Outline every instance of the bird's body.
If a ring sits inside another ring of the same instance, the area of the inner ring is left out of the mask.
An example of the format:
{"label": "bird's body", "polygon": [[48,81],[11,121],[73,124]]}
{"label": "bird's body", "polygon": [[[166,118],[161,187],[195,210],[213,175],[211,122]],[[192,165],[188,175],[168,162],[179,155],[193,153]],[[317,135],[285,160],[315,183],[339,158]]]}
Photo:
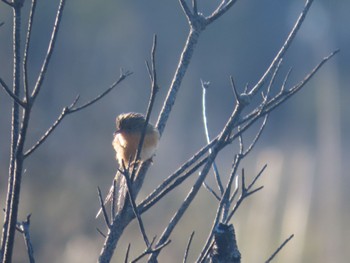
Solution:
{"label": "bird's body", "polygon": [[[129,160],[133,161],[135,157],[140,141],[145,122],[143,115],[136,113],[129,113],[125,114],[122,114],[117,117],[117,130],[112,144],[116,152],[116,158],[120,167],[122,166],[122,162],[124,162],[125,166],[128,166]],[[146,132],[140,156],[140,161],[145,161],[152,158],[155,153],[158,144],[159,138],[159,132],[152,124],[148,124],[146,128]]]}
{"label": "bird's body", "polygon": [[[158,129],[148,122],[143,143],[143,144],[138,162],[134,162],[137,151],[145,123],[145,119],[143,115],[138,113],[125,113],[118,116],[116,120],[116,130],[112,144],[116,152],[116,157],[119,167],[123,168],[123,164],[127,168],[137,164],[137,163],[146,161],[152,158],[155,154],[160,136]],[[115,178],[117,189],[116,193],[117,201],[117,211],[119,211],[124,203],[127,190],[126,184],[124,176],[118,171]],[[113,184],[106,198],[105,204],[112,199],[113,191]],[[95,217],[98,217],[102,210],[101,208]]]}

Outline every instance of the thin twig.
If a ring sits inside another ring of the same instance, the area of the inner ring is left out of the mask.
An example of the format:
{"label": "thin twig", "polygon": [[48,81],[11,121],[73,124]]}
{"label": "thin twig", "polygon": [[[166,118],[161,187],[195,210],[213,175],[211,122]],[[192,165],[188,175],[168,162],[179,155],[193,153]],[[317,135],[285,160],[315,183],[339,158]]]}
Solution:
{"label": "thin twig", "polygon": [[193,19],[193,15],[190,10],[186,2],[184,1],[186,0],[179,0],[181,6],[188,20],[191,21]]}
{"label": "thin twig", "polygon": [[251,90],[249,94],[253,95],[257,93],[264,84],[268,76],[283,57],[293,41],[303,22],[313,2],[313,0],[307,0],[304,7],[297,20],[294,26],[290,32],[288,36],[283,45],[275,57],[270,65],[261,78],[257,83]]}
{"label": "thin twig", "polygon": [[127,263],[128,263],[129,254],[131,245],[129,242],[127,249],[124,262]]}
{"label": "thin twig", "polygon": [[183,175],[177,178],[173,183],[168,185],[168,186],[161,189],[160,188],[160,192],[147,202],[148,198],[145,199],[139,206],[140,213],[144,213],[146,211],[155,204],[167,194],[169,193],[175,188],[185,181],[191,175],[204,164],[207,162],[207,158],[205,158],[199,162],[193,167],[189,170]]}
{"label": "thin twig", "polygon": [[100,94],[93,99],[78,107],[72,108],[70,111],[71,113],[79,111],[86,108],[95,103],[104,97],[109,93],[116,87],[124,80],[133,73],[129,71],[123,72],[122,68],[120,74],[120,75],[118,80],[113,83],[110,87]]}
{"label": "thin twig", "polygon": [[3,88],[8,95],[19,105],[24,108],[26,107],[26,103],[21,100],[18,96],[13,93],[4,81],[0,78],[0,83]]}
{"label": "thin twig", "polygon": [[234,207],[224,222],[227,223],[231,220],[232,217],[238,209],[244,200],[248,197],[264,188],[261,186],[253,190],[250,190],[255,184],[262,174],[266,167],[266,165],[264,165],[264,166],[260,172],[256,175],[251,184],[247,187],[246,187],[245,183],[245,179],[244,170],[242,170],[241,189],[242,192]]}
{"label": "thin twig", "polygon": [[27,157],[37,149],[51,134],[57,127],[64,118],[65,117],[70,114],[81,110],[97,102],[110,92],[113,89],[119,85],[125,78],[131,74],[131,73],[127,72],[125,73],[121,73],[121,74],[118,80],[111,85],[108,89],[96,97],[92,100],[78,107],[75,107],[79,99],[79,95],[77,96],[70,106],[64,108],[59,116],[56,120],[51,126],[35,144],[24,153],[24,157],[26,158]]}
{"label": "thin twig", "polygon": [[[159,245],[166,241],[174,229],[177,224],[184,214],[194,199],[203,183],[218,153],[226,144],[226,139],[231,132],[233,128],[238,121],[240,115],[243,108],[242,106],[238,104],[235,107],[232,113],[225,126],[220,134],[217,142],[214,146],[211,153],[209,155],[207,161],[204,166],[199,176],[194,184],[180,207],[174,215],[166,228],[157,244]],[[158,253],[153,253],[150,259],[152,263],[156,261]]]}
{"label": "thin twig", "polygon": [[31,35],[32,31],[33,21],[35,14],[37,0],[32,0],[32,3],[29,15],[26,39],[23,58],[23,80],[24,92],[27,103],[28,102],[30,98],[29,92],[28,81],[28,59],[29,51],[31,40]]}
{"label": "thin twig", "polygon": [[[69,114],[69,107],[65,107],[62,111],[58,118],[56,120],[52,125],[37,142],[28,150],[24,153],[24,157],[26,158],[35,151],[38,147],[44,143],[44,142],[49,136],[57,127],[61,122],[64,118],[65,116]],[[72,106],[74,103],[73,101],[73,103]]]}
{"label": "thin twig", "polygon": [[290,68],[285,77],[280,90],[280,94],[283,94],[284,93],[286,84],[289,77],[292,71],[292,68]]}
{"label": "thin twig", "polygon": [[187,261],[188,256],[190,247],[193,237],[195,233],[195,231],[193,231],[190,236],[186,249],[184,255],[183,263],[186,263]]}
{"label": "thin twig", "polygon": [[113,182],[112,196],[111,203],[111,221],[113,221],[113,217],[114,219],[116,212],[115,214],[116,200],[116,189],[117,187],[115,178],[114,177]]}
{"label": "thin twig", "polygon": [[[151,194],[150,194],[141,202],[139,207],[143,207],[150,202],[169,185],[175,180],[184,172],[188,169],[195,163],[205,154],[207,153],[211,146],[215,144],[217,140],[217,138],[215,138],[207,145],[202,148],[188,160],[177,169],[174,173],[169,176],[157,187],[153,190]],[[195,171],[197,170],[193,170],[193,172]]]}
{"label": "thin twig", "polygon": [[220,198],[218,194],[204,181],[203,184],[205,189],[209,191],[215,198],[216,200],[220,201]]}
{"label": "thin twig", "polygon": [[29,214],[26,220],[18,224],[17,229],[19,232],[23,234],[24,239],[26,247],[29,260],[30,263],[35,263],[34,252],[30,236],[30,220],[31,214]]}
{"label": "thin twig", "polygon": [[96,229],[102,237],[106,238],[106,235],[98,228],[96,228]]}
{"label": "thin twig", "polygon": [[[152,48],[151,55],[151,61],[152,69],[149,68],[148,64],[146,64],[149,72],[149,76],[151,81],[151,93],[148,105],[146,112],[145,122],[144,125],[141,135],[137,150],[135,155],[134,162],[135,164],[140,159],[142,149],[146,134],[147,127],[149,122],[156,96],[159,90],[159,87],[157,82],[156,67],[155,62],[156,64],[155,57],[156,50],[157,44],[157,37],[158,36],[154,35]],[[136,167],[135,165],[132,167],[132,171],[130,179],[132,183],[133,182],[136,174]]]}
{"label": "thin twig", "polygon": [[50,62],[56,42],[60,24],[62,19],[63,10],[65,5],[65,0],[60,0],[59,6],[56,14],[56,18],[53,26],[53,30],[51,34],[51,38],[48,46],[47,53],[42,64],[42,66],[38,77],[35,86],[31,95],[31,104],[34,101],[39,93],[42,86],[43,81],[47,71],[48,66]]}
{"label": "thin twig", "polygon": [[213,22],[220,17],[230,9],[237,1],[238,0],[231,0],[227,1],[223,0],[216,10],[206,19],[208,24],[212,23]]}
{"label": "thin twig", "polygon": [[128,192],[129,200],[131,204],[132,208],[137,219],[142,236],[146,245],[146,247],[149,247],[150,245],[149,239],[148,239],[143,222],[139,213],[137,209],[137,206],[135,201],[135,197],[133,193],[132,186],[132,182],[130,177],[129,168],[130,167],[126,168],[124,163],[122,160],[122,170],[119,170],[120,173],[124,176]]}
{"label": "thin twig", "polygon": [[135,263],[144,257],[144,256],[155,253],[159,253],[163,248],[171,243],[171,240],[167,240],[163,245],[159,246],[154,249],[148,248],[150,249],[145,250],[142,254],[132,261],[131,262],[131,263]]}
{"label": "thin twig", "polygon": [[[206,91],[209,86],[209,82],[203,82],[201,79],[202,93],[202,114],[204,129],[206,139],[207,143],[210,143],[210,137],[209,132],[207,119],[206,104]],[[224,190],[221,180],[219,172],[215,161],[214,161],[212,166],[213,168],[214,174],[217,184],[219,190],[221,195],[223,194]],[[209,149],[209,153],[211,153],[211,151],[213,150]]]}
{"label": "thin twig", "polygon": [[[202,262],[209,252],[214,234],[215,229],[221,220],[222,222],[221,218],[226,218],[225,214],[228,213],[226,210],[228,210],[230,206],[226,203],[228,203],[230,199],[230,191],[227,187],[231,188],[232,181],[230,184],[230,182],[236,175],[239,164],[243,156],[239,154],[238,153],[235,157],[233,166],[231,170],[229,182],[227,183],[224,194],[222,196],[218,207],[216,213],[215,218],[212,224],[211,229],[208,236],[204,246],[197,260],[197,262]],[[223,207],[228,206],[228,208]]]}
{"label": "thin twig", "polygon": [[237,103],[239,103],[240,97],[239,92],[237,90],[234,80],[232,76],[230,76],[230,81],[232,89],[236,102]]}
{"label": "thin twig", "polygon": [[[235,212],[244,200],[246,198],[252,194],[262,189],[262,186],[256,189],[251,191],[248,190],[254,185],[265,169],[266,164],[254,179],[247,189],[245,185],[245,180],[244,169],[242,169],[242,173],[241,188],[242,193],[235,205],[233,209],[229,215],[223,215],[221,221],[227,224],[230,220]],[[213,238],[215,228],[219,222],[219,220],[223,206],[225,202],[226,195],[225,193],[218,207],[215,219],[212,225],[212,228],[205,244],[196,262],[202,262],[202,260],[206,258],[213,244],[212,238]],[[231,178],[233,173],[235,175],[239,164],[243,157],[242,155],[236,155],[236,160],[235,158],[233,169],[232,167]],[[231,196],[230,201],[234,200]]]}
{"label": "thin twig", "polygon": [[105,222],[108,228],[110,228],[111,227],[108,216],[106,210],[103,199],[100,188],[98,187],[97,186],[99,200],[100,204],[103,214]]}
{"label": "thin twig", "polygon": [[269,259],[264,262],[267,263],[268,263],[272,261],[273,259],[281,250],[294,236],[294,234],[293,234],[287,238],[277,249],[269,258]]}
{"label": "thin twig", "polygon": [[267,121],[269,115],[267,114],[266,114],[262,124],[255,137],[252,142],[248,148],[243,154],[245,156],[249,154],[249,153],[253,148],[259,139],[266,125]]}
{"label": "thin twig", "polygon": [[192,0],[192,5],[193,13],[194,15],[198,15],[198,6],[197,8],[198,4],[197,6],[197,0]]}
{"label": "thin twig", "polygon": [[11,7],[14,7],[14,4],[11,2],[7,0],[0,0]]}

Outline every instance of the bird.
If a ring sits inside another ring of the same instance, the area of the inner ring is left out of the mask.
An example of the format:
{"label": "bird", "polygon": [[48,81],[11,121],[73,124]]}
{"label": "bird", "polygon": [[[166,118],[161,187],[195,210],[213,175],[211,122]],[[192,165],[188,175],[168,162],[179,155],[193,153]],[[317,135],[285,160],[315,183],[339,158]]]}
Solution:
{"label": "bird", "polygon": [[[116,129],[112,143],[114,149],[116,153],[116,160],[121,170],[123,166],[127,168],[152,159],[155,154],[159,142],[160,136],[158,129],[150,123],[147,123],[142,149],[138,160],[135,163],[134,161],[143,131],[145,126],[146,120],[143,114],[132,112],[127,113],[123,113],[117,116],[116,121]],[[118,171],[114,179],[116,182],[112,185],[106,198],[103,204],[107,204],[112,198],[115,184],[117,188],[116,194],[117,200],[117,212],[122,208],[127,192],[125,177]],[[97,213],[96,218],[102,213],[102,206]]]}

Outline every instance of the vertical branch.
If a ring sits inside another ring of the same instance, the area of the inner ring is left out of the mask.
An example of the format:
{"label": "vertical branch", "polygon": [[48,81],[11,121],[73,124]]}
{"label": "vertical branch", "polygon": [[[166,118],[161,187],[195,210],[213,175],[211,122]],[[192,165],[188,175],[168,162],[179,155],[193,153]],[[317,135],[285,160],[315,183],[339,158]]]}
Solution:
{"label": "vertical branch", "polygon": [[28,77],[28,57],[30,44],[32,29],[33,21],[35,13],[37,0],[32,0],[32,3],[30,11],[29,16],[28,24],[27,33],[24,51],[23,64],[23,78],[24,92],[27,103],[29,100],[29,96]]}
{"label": "vertical branch", "polygon": [[56,41],[58,33],[58,31],[62,17],[63,11],[65,4],[65,0],[60,0],[59,6],[56,15],[56,17],[53,28],[50,41],[45,58],[43,63],[33,91],[31,96],[31,100],[34,101],[38,94],[42,85],[46,72],[47,69],[52,55]]}
{"label": "vertical branch", "polygon": [[[14,180],[15,172],[15,157],[19,134],[19,104],[14,101],[12,105],[11,135],[11,144],[10,161],[9,170],[8,185],[6,203],[6,208],[3,228],[2,232],[1,247],[1,252],[0,259],[10,263],[11,259],[12,251],[8,254],[8,247],[7,245],[10,240],[9,244],[12,248],[13,244],[13,237],[8,241],[10,213],[12,202],[12,197]],[[22,4],[16,1],[12,3],[13,13],[13,94],[18,98],[20,94],[20,47],[21,41],[20,36],[21,12]]]}
{"label": "vertical branch", "polygon": [[[146,63],[149,75],[151,82],[151,93],[146,113],[145,121],[142,134],[141,135],[140,140],[137,151],[135,157],[135,162],[140,159],[141,152],[143,145],[146,133],[146,131],[150,118],[150,117],[153,107],[156,95],[159,91],[159,87],[157,83],[157,79],[155,61],[155,55],[157,43],[157,37],[158,36],[154,35],[152,48],[151,55],[151,69],[146,61]],[[132,169],[131,177],[131,181],[133,181],[135,177],[135,171],[136,173],[135,164]]]}
{"label": "vertical branch", "polygon": [[163,132],[171,111],[176,99],[177,94],[181,85],[183,78],[186,72],[195,49],[201,31],[193,30],[191,29],[186,42],[185,46],[181,55],[180,60],[167,95],[165,100],[160,114],[156,126],[162,136]]}
{"label": "vertical branch", "polygon": [[[201,80],[202,88],[202,111],[204,128],[207,144],[211,143],[210,142],[209,129],[208,129],[206,109],[206,90],[209,86],[209,83],[205,83],[202,81]],[[214,161],[212,166],[213,168],[215,178],[221,195],[223,194],[224,190],[219,173],[217,166],[215,161]],[[209,153],[211,153],[211,151],[213,150],[209,149]]]}

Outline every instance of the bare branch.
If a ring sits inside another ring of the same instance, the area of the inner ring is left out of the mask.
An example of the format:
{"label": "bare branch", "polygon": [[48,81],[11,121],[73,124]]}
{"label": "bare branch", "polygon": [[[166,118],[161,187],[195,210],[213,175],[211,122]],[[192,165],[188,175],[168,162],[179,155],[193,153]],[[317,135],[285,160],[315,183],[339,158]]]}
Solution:
{"label": "bare branch", "polygon": [[127,249],[124,262],[127,263],[128,263],[129,254],[131,245],[129,242]]}
{"label": "bare branch", "polygon": [[163,248],[171,243],[171,240],[167,240],[164,244],[155,248],[156,249],[149,248],[142,253],[142,254],[132,261],[131,262],[131,263],[135,263],[144,257],[144,256],[155,253],[159,253]]}
{"label": "bare branch", "polygon": [[32,29],[33,21],[35,13],[37,0],[32,0],[32,3],[29,15],[28,25],[27,32],[26,41],[24,50],[23,65],[23,75],[24,91],[25,97],[27,102],[28,102],[30,98],[29,97],[28,76],[28,63],[27,65],[28,60],[29,50],[30,46]]}
{"label": "bare branch", "polygon": [[98,228],[96,228],[96,229],[102,237],[106,238],[106,235]]}
{"label": "bare branch", "polygon": [[260,187],[254,190],[250,191],[250,189],[261,175],[266,167],[266,164],[254,179],[247,189],[245,183],[244,168],[242,171],[241,189],[242,193],[229,215],[225,215],[228,211],[224,211],[222,216],[222,220],[220,221],[221,212],[224,206],[227,202],[227,199],[232,202],[233,197],[229,198],[229,192],[228,187],[230,187],[230,182],[237,171],[239,164],[243,157],[243,155],[236,155],[233,168],[232,169],[229,181],[225,189],[226,189],[225,193],[220,202],[212,227],[205,244],[196,262],[202,262],[207,256],[210,250],[213,245],[213,241],[212,241],[214,234],[215,228],[220,222],[224,222],[226,225],[230,221],[233,215],[238,208],[245,199],[252,194],[262,189],[264,187]]}
{"label": "bare branch", "polygon": [[277,74],[278,73],[283,59],[281,58],[278,62],[270,80],[269,84],[266,90],[266,94],[264,95],[262,91],[263,100],[262,104],[259,106],[262,108],[264,107],[269,99],[270,92],[275,81]]}
{"label": "bare branch", "polygon": [[281,94],[284,93],[286,84],[289,77],[291,73],[292,69],[293,68],[290,68],[285,77],[282,85],[280,91]]}
{"label": "bare branch", "polygon": [[220,198],[218,194],[204,181],[203,184],[205,189],[209,191],[215,198],[216,200],[220,201]]}
{"label": "bare branch", "polygon": [[204,246],[197,260],[197,262],[202,262],[206,257],[209,252],[212,245],[212,241],[214,234],[215,229],[218,224],[222,221],[221,218],[224,219],[228,216],[225,215],[227,214],[230,207],[230,191],[231,185],[236,174],[239,164],[242,159],[243,155],[239,154],[238,153],[235,157],[234,163],[232,168],[231,171],[229,180],[225,188],[225,191],[221,198],[212,226]]}
{"label": "bare branch", "polygon": [[267,263],[268,263],[272,261],[273,259],[281,250],[294,236],[294,234],[293,234],[285,240],[277,249],[270,257],[267,261],[264,262]]}
{"label": "bare branch", "polygon": [[70,109],[70,113],[76,112],[86,108],[97,102],[107,95],[110,92],[116,87],[124,80],[133,73],[128,71],[124,72],[123,71],[122,69],[118,80],[113,83],[110,87],[100,94],[93,99],[89,101],[78,107],[74,108],[73,107]]}
{"label": "bare branch", "polygon": [[139,205],[140,212],[142,213],[146,211],[155,204],[162,198],[171,191],[182,183],[200,167],[207,162],[207,158],[205,158],[199,162],[192,168],[182,176],[177,178],[172,184],[166,187],[159,187],[156,189],[157,193],[153,198],[149,198],[152,194],[152,197],[154,192],[155,194],[155,191],[148,197]]}
{"label": "bare branch", "polygon": [[200,32],[192,29],[189,33],[185,46],[180,57],[180,61],[178,62],[178,66],[177,68],[165,100],[161,111],[158,118],[156,125],[161,135],[162,135],[173,106],[175,102],[178,91],[180,89],[181,83],[189,65],[191,59],[194,52],[195,47],[197,44]]}
{"label": "bare branch", "polygon": [[116,203],[116,195],[117,183],[114,177],[112,185],[113,184],[111,204],[111,221],[112,221],[116,213],[115,211]]}
{"label": "bare branch", "polygon": [[198,13],[197,0],[192,0],[192,7],[194,15],[198,15]]}
{"label": "bare branch", "polygon": [[108,89],[96,97],[92,100],[82,105],[83,106],[75,107],[80,97],[78,96],[80,95],[77,96],[70,106],[64,108],[59,116],[56,120],[51,126],[44,134],[24,155],[25,159],[27,157],[37,149],[51,134],[57,127],[66,116],[72,113],[74,113],[83,109],[97,102],[101,99],[113,89],[119,85],[125,78],[131,74],[131,73],[126,72],[128,73],[121,73],[121,75],[118,80],[111,85]]}
{"label": "bare branch", "polygon": [[7,94],[19,105],[24,108],[26,107],[26,103],[22,101],[19,97],[14,94],[3,80],[0,77],[0,83],[1,85],[4,89]]}
{"label": "bare branch", "polygon": [[17,228],[18,231],[23,234],[24,239],[30,263],[35,263],[34,252],[31,240],[30,233],[30,220],[31,214],[29,214],[26,220],[20,223],[18,223]]}
{"label": "bare branch", "polygon": [[52,125],[44,134],[29,150],[25,152],[24,157],[26,158],[31,154],[44,142],[60,123],[63,119],[68,113],[68,107],[65,107],[62,111],[58,118],[56,120]]}
{"label": "bare branch", "polygon": [[[136,153],[134,160],[135,164],[140,158],[142,149],[146,133],[147,128],[153,108],[156,96],[159,90],[159,87],[157,83],[157,78],[155,60],[155,55],[157,43],[157,36],[155,35],[154,34],[153,43],[151,54],[151,58],[152,72],[149,68],[148,63],[147,66],[148,70],[150,75],[149,74],[151,81],[151,93],[148,105],[146,112],[145,122]],[[136,167],[134,164],[132,171],[130,179],[132,183],[133,182],[135,177]]]}
{"label": "bare branch", "polygon": [[244,156],[248,155],[251,150],[252,150],[256,143],[259,139],[266,125],[267,121],[269,115],[267,114],[266,114],[262,124],[257,134],[252,142],[248,148],[243,154]]}
{"label": "bare branch", "polygon": [[186,0],[179,0],[181,6],[188,20],[191,21],[193,17],[193,15],[190,10],[186,2],[184,1]]}
{"label": "bare branch", "polygon": [[56,41],[61,20],[62,20],[63,8],[64,10],[65,2],[67,0],[60,0],[59,6],[56,14],[56,18],[54,24],[53,29],[47,51],[47,53],[44,59],[38,78],[31,96],[31,104],[35,100],[37,96],[40,91],[49,63],[53,52]]}
{"label": "bare branch", "polygon": [[234,80],[232,76],[230,76],[231,88],[232,86],[233,93],[237,104],[238,102],[239,104],[240,96],[236,88],[236,86],[234,82]]}
{"label": "bare branch", "polygon": [[185,252],[184,256],[183,263],[186,263],[187,262],[187,258],[189,253],[190,246],[194,235],[195,233],[195,231],[193,231],[190,236]]}
{"label": "bare branch", "polygon": [[[6,210],[2,232],[1,243],[1,249],[0,259],[7,263],[12,261],[12,257],[13,251],[19,204],[19,199],[21,182],[22,170],[22,151],[18,148],[23,146],[25,136],[25,132],[27,125],[23,125],[20,129],[19,110],[20,105],[14,100],[12,105],[11,128],[11,138],[10,163],[8,181],[8,188],[6,200]],[[12,40],[13,44],[13,83],[12,92],[16,97],[20,97],[20,72],[21,50],[21,10],[23,1],[17,1],[15,6],[15,2],[11,2],[13,9],[13,36]],[[27,114],[23,114],[23,124],[29,120]],[[25,107],[24,109],[24,113],[28,113]]]}
{"label": "bare branch", "polygon": [[[340,51],[336,50],[326,57],[322,59],[322,60],[318,65],[314,67],[308,75],[301,81],[288,90],[285,91],[281,93],[281,92],[276,96],[269,101],[265,107],[266,108],[262,111],[261,111],[260,115],[267,114],[273,110],[278,106],[284,102],[297,92],[308,83],[308,82],[318,71],[323,65],[335,55]],[[255,115],[259,115],[255,112],[250,115],[247,116],[242,119],[246,120],[251,117]]]}
{"label": "bare branch", "polygon": [[[145,207],[145,205],[149,203],[171,183],[196,162],[209,150],[209,148],[215,144],[217,140],[217,138],[215,138],[215,139],[211,141],[212,142],[202,148],[187,161],[182,165],[172,174],[167,178],[150,194],[143,200],[139,206],[140,207]],[[196,165],[198,170],[200,166]],[[204,161],[202,161],[203,165]],[[196,169],[192,171],[194,172]]]}
{"label": "bare branch", "polygon": [[[132,186],[131,175],[130,177],[129,168],[131,167],[126,168],[124,163],[122,160],[122,170],[119,170],[120,173],[124,176],[128,192],[129,200],[131,204],[133,210],[138,222],[140,229],[142,235],[147,248],[150,247],[150,243],[146,233],[145,230],[143,222],[139,213],[137,209],[137,206],[135,201],[135,197],[133,193]],[[135,166],[135,165],[136,164],[132,165]]]}
{"label": "bare branch", "polygon": [[286,52],[290,46],[293,41],[303,22],[313,2],[313,0],[307,0],[303,9],[296,22],[294,26],[283,45],[273,60],[269,67],[261,78],[257,83],[251,90],[248,94],[254,95],[259,91],[264,84],[268,76],[275,67],[279,62],[281,58],[283,58]]}
{"label": "bare branch", "polygon": [[106,224],[109,229],[111,227],[108,216],[106,210],[103,199],[100,188],[98,187],[97,186],[99,200],[102,211],[104,218]]}
{"label": "bare branch", "polygon": [[7,0],[0,0],[9,6],[12,7],[14,7],[14,3]]}
{"label": "bare branch", "polygon": [[266,165],[265,165],[260,172],[256,175],[251,184],[247,188],[245,184],[245,179],[244,170],[242,170],[242,180],[241,185],[242,183],[241,190],[242,192],[234,207],[228,216],[225,221],[225,223],[228,223],[239,207],[245,199],[263,188],[263,186],[256,188],[258,189],[252,190],[250,192],[250,190],[255,184],[262,174],[266,167]]}
{"label": "bare branch", "polygon": [[[220,134],[216,144],[214,146],[211,153],[209,155],[207,161],[204,166],[199,176],[186,197],[181,206],[171,219],[168,225],[164,231],[157,245],[161,245],[166,241],[181,218],[194,199],[203,183],[218,153],[226,144],[226,139],[229,135],[231,133],[232,129],[238,121],[240,114],[244,107],[245,106],[241,107],[239,103],[234,109],[232,113],[225,126]],[[158,253],[153,253],[150,259],[150,262],[155,262],[158,255]]]}
{"label": "bare branch", "polygon": [[220,17],[230,9],[237,1],[238,0],[229,0],[226,4],[226,0],[222,0],[221,4],[218,7],[208,18],[206,18],[208,24],[212,23],[213,22]]}
{"label": "bare branch", "polygon": [[267,167],[267,165],[266,163],[263,167],[255,177],[251,183],[248,187],[247,189],[248,191],[254,186],[256,182],[260,177],[263,173]]}
{"label": "bare branch", "polygon": [[[206,91],[209,87],[209,82],[203,82],[201,79],[202,93],[202,114],[204,129],[206,139],[207,143],[210,143],[210,138],[207,120],[206,105]],[[214,161],[212,166],[213,168],[215,178],[221,195],[223,194],[224,190],[221,180],[219,172],[215,161]],[[211,153],[211,147],[209,150],[209,153]]]}

